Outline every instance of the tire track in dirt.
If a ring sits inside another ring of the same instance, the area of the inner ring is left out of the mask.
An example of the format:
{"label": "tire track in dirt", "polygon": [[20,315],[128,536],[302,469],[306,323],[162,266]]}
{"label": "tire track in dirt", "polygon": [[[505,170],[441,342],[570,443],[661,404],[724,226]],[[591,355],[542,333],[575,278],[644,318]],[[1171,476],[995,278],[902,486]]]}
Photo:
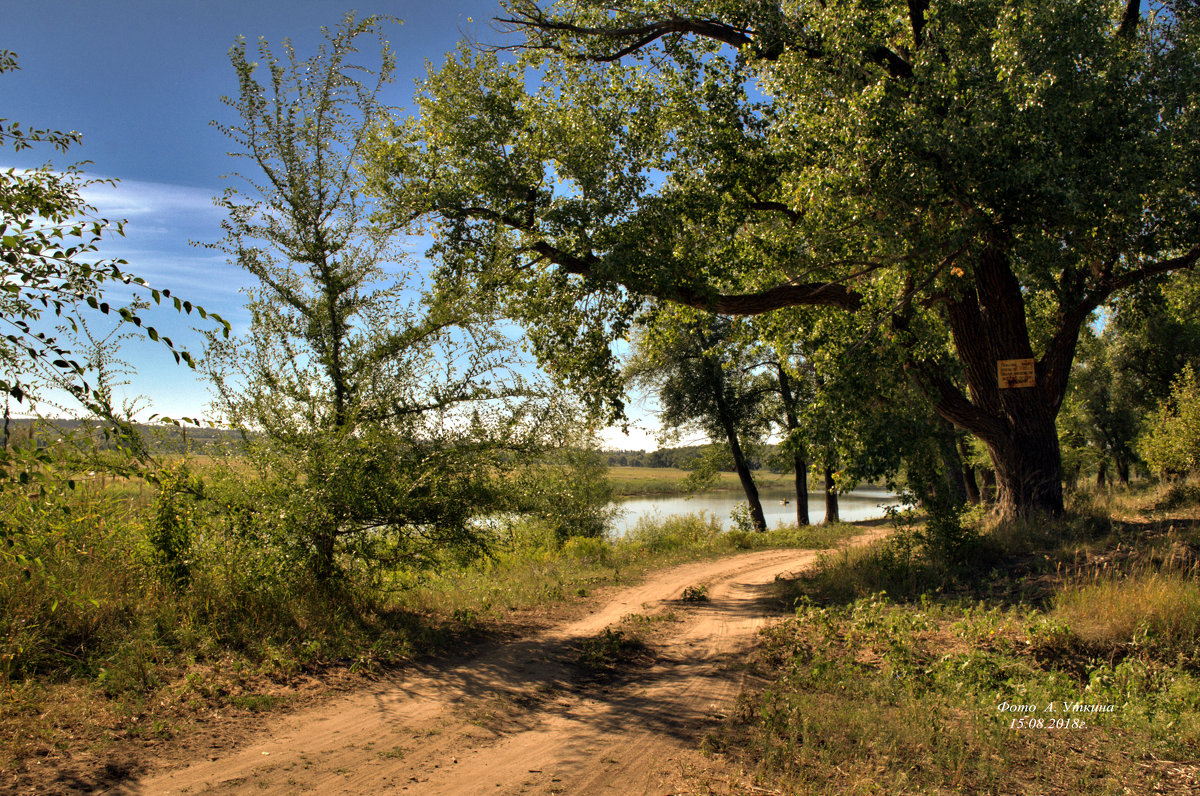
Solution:
{"label": "tire track in dirt", "polygon": [[[489,647],[449,664],[443,661],[416,666],[345,697],[280,719],[267,731],[226,756],[200,761],[129,784],[119,792],[142,794],[226,793],[415,794],[664,794],[701,761],[695,749],[703,735],[733,703],[743,680],[737,664],[770,613],[769,586],[776,576],[809,566],[820,553],[795,550],[766,550],[684,565],[649,575],[642,584],[623,589],[590,615],[518,640]],[[685,620],[658,646],[651,665],[611,681],[580,685],[574,660],[578,644],[632,613],[651,614],[669,607]],[[676,603],[684,588],[701,583],[709,585],[707,603]],[[877,529],[850,542],[858,545],[882,535]]]}

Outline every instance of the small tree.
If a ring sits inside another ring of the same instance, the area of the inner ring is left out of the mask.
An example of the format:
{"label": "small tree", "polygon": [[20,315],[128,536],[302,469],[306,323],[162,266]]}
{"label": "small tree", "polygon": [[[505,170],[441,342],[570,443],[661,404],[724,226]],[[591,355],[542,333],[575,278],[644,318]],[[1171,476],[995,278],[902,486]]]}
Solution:
{"label": "small tree", "polygon": [[753,525],[757,531],[767,531],[765,516],[744,448],[746,442],[762,436],[766,425],[762,409],[769,387],[756,369],[745,344],[737,340],[733,322],[728,319],[663,306],[640,340],[638,350],[628,370],[635,381],[656,388],[662,408],[661,419],[667,428],[698,427],[712,440],[725,442],[746,497]]}
{"label": "small tree", "polygon": [[[172,340],[143,322],[143,310],[167,297],[177,310],[209,317],[210,313],[163,290],[151,288],[144,279],[129,272],[125,260],[97,258],[103,237],[123,234],[123,224],[96,217],[96,209],[83,199],[83,191],[92,185],[116,182],[85,178],[79,163],[57,170],[48,164],[29,170],[10,169],[0,172],[0,323],[6,330],[0,337],[0,392],[35,410],[38,402],[55,389],[68,393],[93,415],[126,427],[103,381],[103,371],[112,351],[79,353],[93,337],[82,321],[89,314],[112,317],[142,330],[147,337],[169,348],[176,361],[195,367],[190,352],[176,348]],[[42,144],[64,153],[81,139],[78,133],[23,127],[20,122],[0,118],[0,145],[20,151]],[[0,49],[0,74],[18,69],[17,56]],[[143,294],[141,298],[116,300],[109,294],[113,287],[130,288]],[[226,331],[229,327],[217,314],[210,314]]]}
{"label": "small tree", "polygon": [[1142,455],[1157,475],[1168,477],[1177,477],[1200,471],[1200,378],[1193,366],[1187,365],[1173,385],[1169,397],[1151,417],[1146,433],[1141,442]]}
{"label": "small tree", "polygon": [[[355,20],[352,14],[327,35],[314,57],[300,58],[286,41],[280,57],[261,39],[257,48],[265,83],[242,38],[229,52],[240,90],[223,100],[239,117],[233,125],[216,124],[239,148],[232,154],[250,166],[217,202],[228,211],[221,248],[257,281],[248,291],[252,323],[248,338],[210,348],[208,361],[222,414],[245,434],[249,454],[259,470],[259,484],[243,491],[271,504],[277,516],[263,520],[323,584],[337,574],[339,550],[358,562],[398,564],[431,563],[441,550],[478,548],[485,535],[479,518],[506,508],[504,473],[544,434],[545,407],[524,402],[530,391],[513,369],[512,343],[495,324],[490,295],[448,275],[433,289],[392,249],[393,234],[368,223],[371,206],[357,189],[357,173],[372,126],[391,113],[379,95],[394,73],[395,59],[383,35],[384,16]],[[364,37],[378,42],[378,63],[371,68],[353,60]]]}

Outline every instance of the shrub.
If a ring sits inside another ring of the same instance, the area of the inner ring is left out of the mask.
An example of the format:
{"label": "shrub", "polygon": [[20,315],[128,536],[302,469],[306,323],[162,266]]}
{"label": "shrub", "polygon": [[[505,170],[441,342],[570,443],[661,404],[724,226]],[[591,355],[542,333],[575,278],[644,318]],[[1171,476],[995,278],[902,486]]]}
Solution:
{"label": "shrub", "polygon": [[1150,419],[1147,431],[1140,444],[1140,453],[1154,472],[1162,476],[1175,477],[1200,470],[1200,381],[1190,363],[1182,371],[1173,383],[1170,395]]}

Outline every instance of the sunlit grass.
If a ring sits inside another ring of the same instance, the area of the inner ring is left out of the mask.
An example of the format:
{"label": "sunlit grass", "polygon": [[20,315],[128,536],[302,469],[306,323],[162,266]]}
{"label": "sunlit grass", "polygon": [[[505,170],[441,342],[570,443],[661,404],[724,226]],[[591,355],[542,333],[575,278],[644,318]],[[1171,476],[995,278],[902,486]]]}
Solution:
{"label": "sunlit grass", "polygon": [[[771,792],[827,794],[860,793],[1080,793],[1189,792],[1199,768],[1200,750],[1200,529],[1188,519],[1198,507],[1179,487],[1076,496],[1068,517],[1007,523],[978,520],[981,536],[974,560],[949,567],[903,534],[872,546],[825,555],[817,569],[783,588],[787,598],[797,601],[797,616],[768,633],[758,665],[766,685],[745,697],[738,715],[708,742],[711,747],[739,758]],[[1031,706],[1019,714],[997,709],[1003,703]],[[1063,704],[1086,706],[1077,713]]]}
{"label": "sunlit grass", "polygon": [[1125,577],[1102,576],[1098,573],[1087,581],[1069,586],[1055,596],[1053,616],[1070,626],[1075,635],[1085,642],[1105,646],[1146,644],[1195,657],[1200,651],[1200,586],[1193,568],[1185,572],[1145,571]]}
{"label": "sunlit grass", "polygon": [[[629,496],[663,494],[684,494],[686,489],[684,482],[690,472],[676,468],[662,468],[619,466],[608,467],[608,478],[617,496]],[[755,471],[754,476],[758,488],[786,487],[794,485],[794,475]],[[710,489],[714,491],[739,491],[743,488],[736,473],[721,472]]]}

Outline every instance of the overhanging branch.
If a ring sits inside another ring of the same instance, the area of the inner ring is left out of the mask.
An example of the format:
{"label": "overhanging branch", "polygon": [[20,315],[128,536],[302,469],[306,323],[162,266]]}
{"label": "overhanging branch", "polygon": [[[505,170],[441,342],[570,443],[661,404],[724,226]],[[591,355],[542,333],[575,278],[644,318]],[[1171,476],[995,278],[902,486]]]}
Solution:
{"label": "overhanging branch", "polygon": [[[726,315],[757,315],[783,308],[801,306],[829,306],[851,311],[857,311],[862,305],[861,295],[834,281],[810,283],[790,283],[747,294],[706,294],[686,286],[673,286],[667,289],[656,289],[653,297],[678,303],[695,308]],[[544,259],[557,265],[568,273],[586,277],[594,276],[600,261],[593,256],[580,257],[563,251],[544,240],[531,245],[530,249]],[[638,293],[646,293],[645,286],[629,280],[619,282],[624,287]]]}

